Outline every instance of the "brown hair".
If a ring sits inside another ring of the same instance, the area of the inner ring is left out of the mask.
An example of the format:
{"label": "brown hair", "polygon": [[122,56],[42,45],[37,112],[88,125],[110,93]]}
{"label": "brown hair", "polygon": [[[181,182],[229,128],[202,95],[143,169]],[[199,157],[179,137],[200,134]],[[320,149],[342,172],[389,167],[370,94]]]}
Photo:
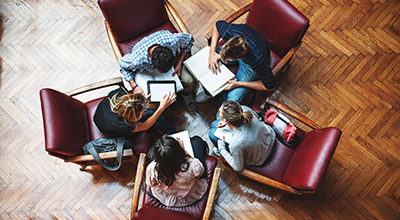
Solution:
{"label": "brown hair", "polygon": [[235,36],[231,38],[224,44],[224,45],[220,53],[221,60],[225,62],[226,58],[230,58],[234,60],[241,59],[246,55],[249,49],[249,46],[247,41],[244,37],[240,36]]}
{"label": "brown hair", "polygon": [[142,116],[145,110],[145,105],[146,107],[147,100],[142,94],[138,93],[134,94],[128,94],[124,95],[118,99],[117,98],[118,93],[114,95],[110,100],[110,105],[112,112],[119,114],[120,116],[124,118],[124,119],[127,124],[132,126],[132,124],[138,121]]}
{"label": "brown hair", "polygon": [[247,111],[243,112],[243,110],[241,106],[238,102],[232,101],[226,101],[222,104],[221,109],[221,113],[223,118],[227,120],[230,124],[236,127],[241,125],[252,121],[253,115],[250,111]]}
{"label": "brown hair", "polygon": [[167,186],[171,186],[174,183],[176,174],[187,171],[190,165],[188,161],[189,157],[186,153],[184,149],[181,147],[179,142],[173,138],[167,135],[163,135],[160,139],[156,141],[153,151],[153,156],[156,163],[155,168],[157,172],[157,179],[159,183],[163,183]]}

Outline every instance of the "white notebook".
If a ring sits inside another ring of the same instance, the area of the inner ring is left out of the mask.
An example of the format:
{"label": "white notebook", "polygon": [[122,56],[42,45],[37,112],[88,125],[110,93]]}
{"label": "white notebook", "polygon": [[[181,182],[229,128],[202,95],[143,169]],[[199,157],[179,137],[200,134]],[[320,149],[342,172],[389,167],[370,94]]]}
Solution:
{"label": "white notebook", "polygon": [[184,149],[188,155],[189,154],[192,158],[194,158],[194,154],[192,146],[190,140],[189,134],[187,130],[173,134],[169,135],[172,137],[176,139],[178,138],[183,141]]}

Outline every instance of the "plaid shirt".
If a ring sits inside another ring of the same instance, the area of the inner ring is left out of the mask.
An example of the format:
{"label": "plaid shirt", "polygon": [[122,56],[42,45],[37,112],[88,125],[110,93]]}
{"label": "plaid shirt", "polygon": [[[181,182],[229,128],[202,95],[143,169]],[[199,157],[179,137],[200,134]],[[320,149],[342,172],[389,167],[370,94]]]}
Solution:
{"label": "plaid shirt", "polygon": [[152,46],[156,44],[167,47],[172,51],[175,57],[177,53],[186,52],[190,52],[191,48],[193,44],[193,40],[191,35],[186,33],[179,33],[173,34],[168,31],[163,30],[154,33],[144,38],[140,41],[132,48],[132,52],[123,56],[118,62],[120,69],[120,71],[123,75],[124,79],[128,82],[134,79],[136,74],[146,70],[149,72],[153,72],[153,66],[151,62],[151,59],[148,55],[148,49]]}

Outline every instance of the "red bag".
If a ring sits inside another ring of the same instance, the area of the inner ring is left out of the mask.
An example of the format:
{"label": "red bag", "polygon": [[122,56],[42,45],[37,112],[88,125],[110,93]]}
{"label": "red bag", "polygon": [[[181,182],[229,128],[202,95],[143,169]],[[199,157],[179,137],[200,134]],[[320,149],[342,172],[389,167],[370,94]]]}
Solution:
{"label": "red bag", "polygon": [[285,145],[291,147],[295,147],[298,143],[299,139],[300,139],[297,134],[297,129],[289,119],[275,110],[271,109],[267,109],[267,110],[263,112],[262,117],[265,123],[272,127],[277,135],[276,137]]}

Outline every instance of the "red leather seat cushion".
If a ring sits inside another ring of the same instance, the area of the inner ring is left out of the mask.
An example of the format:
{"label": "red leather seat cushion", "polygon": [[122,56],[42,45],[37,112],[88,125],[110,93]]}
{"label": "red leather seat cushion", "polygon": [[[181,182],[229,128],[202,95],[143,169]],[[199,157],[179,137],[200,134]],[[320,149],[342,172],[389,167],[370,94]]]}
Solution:
{"label": "red leather seat cushion", "polygon": [[322,179],[328,167],[341,135],[341,131],[338,128],[331,127],[311,131],[306,133],[302,136],[301,141],[297,147],[288,165],[285,173],[282,182],[291,186],[299,189],[316,190]]}
{"label": "red leather seat cushion", "polygon": [[83,148],[84,144],[90,141],[90,133],[88,123],[88,116],[86,110],[86,106],[81,102],[62,93],[52,89],[42,89],[40,92],[41,105],[44,127],[46,151],[60,154],[68,156],[74,156],[83,154]]}
{"label": "red leather seat cushion", "polygon": [[167,30],[171,32],[172,33],[178,33],[178,32],[171,22],[168,19],[167,21],[147,31],[134,36],[134,37],[131,36],[130,38],[121,42],[117,42],[118,47],[123,57],[126,53],[127,54],[131,53],[133,46],[137,43],[143,38],[155,32],[163,30]]}
{"label": "red leather seat cushion", "polygon": [[[281,58],[293,47],[297,44],[307,30],[309,23],[309,19],[299,12],[295,7],[285,0],[254,0],[250,9],[245,23],[252,27],[261,33],[265,38],[273,51],[274,50]],[[267,14],[269,18],[265,18]]]}
{"label": "red leather seat cushion", "polygon": [[[144,206],[149,206],[156,207],[173,210],[180,212],[186,213],[196,217],[199,219],[201,219],[203,215],[208,197],[208,192],[202,199],[189,206],[181,207],[168,207],[159,202],[155,199],[151,197],[146,194],[144,194],[143,202]],[[216,158],[210,156],[206,156],[207,181],[209,186],[208,185],[208,190],[210,189],[213,173],[217,164],[217,162]],[[149,188],[146,184],[145,187],[146,191],[150,191],[150,186]],[[178,219],[180,218],[175,218]]]}
{"label": "red leather seat cushion", "polygon": [[199,219],[195,217],[185,213],[180,212],[167,209],[149,206],[144,206],[146,207],[142,207],[139,211],[135,213],[132,219],[151,220],[161,219],[164,220],[195,220]]}
{"label": "red leather seat cushion", "polygon": [[169,19],[164,4],[164,0],[145,0],[147,1],[139,0],[98,0],[98,3],[102,11],[104,16],[112,30],[114,37],[117,42],[122,42],[151,29],[165,22]]}

